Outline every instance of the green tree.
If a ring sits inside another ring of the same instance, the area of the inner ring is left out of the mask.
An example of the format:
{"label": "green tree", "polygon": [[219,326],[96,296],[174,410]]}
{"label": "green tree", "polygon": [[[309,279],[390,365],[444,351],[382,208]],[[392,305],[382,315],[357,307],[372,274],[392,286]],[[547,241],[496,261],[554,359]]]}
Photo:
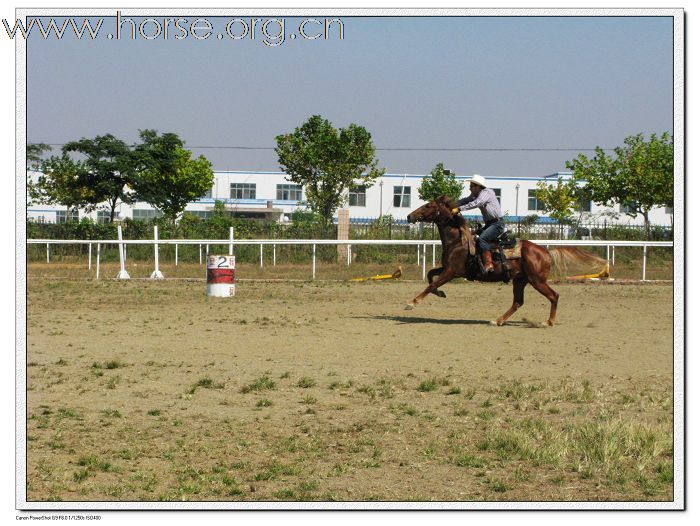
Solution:
{"label": "green tree", "polygon": [[39,166],[41,172],[36,179],[28,183],[28,197],[30,203],[66,206],[68,210],[75,208],[82,208],[87,206],[95,200],[94,189],[90,187],[88,179],[88,171],[82,162],[72,160],[68,154],[64,153],[60,156],[53,156],[41,162]]}
{"label": "green tree", "polygon": [[463,185],[450,170],[445,170],[443,163],[438,163],[432,171],[429,176],[424,178],[418,189],[419,198],[425,201],[431,201],[442,195],[446,195],[458,201],[463,191]]}
{"label": "green tree", "polygon": [[165,133],[160,135],[154,130],[141,130],[140,135],[142,142],[135,148],[134,155],[138,168],[133,179],[133,187],[138,200],[147,202],[164,213],[165,217],[173,221],[182,213],[189,202],[204,196],[212,187],[214,177],[211,162],[202,155],[192,160],[192,152],[184,148],[184,142],[174,133]]}
{"label": "green tree", "polygon": [[32,144],[27,144],[26,151],[27,168],[30,169],[39,170],[41,165],[42,157],[43,153],[51,150],[52,148],[48,144],[42,143],[34,143]]}
{"label": "green tree", "polygon": [[92,211],[106,201],[110,214],[110,221],[113,221],[117,205],[120,201],[127,204],[133,202],[133,193],[130,188],[134,171],[134,159],[132,153],[125,142],[109,134],[91,139],[84,138],[66,143],[62,149],[64,156],[70,153],[79,154],[85,157],[77,163],[81,170],[80,183],[85,189],[84,196],[86,200],[78,206]]}
{"label": "green tree", "polygon": [[346,202],[347,191],[351,186],[362,185],[369,187],[384,173],[384,169],[378,169],[374,146],[371,139],[371,135],[364,127],[352,124],[345,128],[335,129],[330,122],[315,114],[292,133],[276,136],[276,150],[281,168],[288,174],[288,180],[300,184],[305,188],[307,201],[312,211],[319,215],[324,226],[330,225],[336,210]]}
{"label": "green tree", "polygon": [[576,212],[581,210],[581,203],[586,199],[585,187],[581,187],[573,178],[565,182],[562,177],[558,177],[555,185],[547,181],[538,181],[535,196],[545,212],[560,223],[560,238],[563,233],[563,224],[572,220]]}
{"label": "green tree", "polygon": [[643,215],[645,229],[648,239],[651,234],[649,215],[651,209],[658,206],[673,206],[673,139],[667,132],[659,136],[652,134],[648,142],[642,134],[626,137],[623,147],[614,148],[614,156],[607,155],[600,147],[596,148],[594,157],[589,159],[581,153],[576,159],[566,163],[567,168],[573,171],[575,178],[584,182],[593,202],[600,205],[609,206],[614,203],[627,205],[630,216]]}

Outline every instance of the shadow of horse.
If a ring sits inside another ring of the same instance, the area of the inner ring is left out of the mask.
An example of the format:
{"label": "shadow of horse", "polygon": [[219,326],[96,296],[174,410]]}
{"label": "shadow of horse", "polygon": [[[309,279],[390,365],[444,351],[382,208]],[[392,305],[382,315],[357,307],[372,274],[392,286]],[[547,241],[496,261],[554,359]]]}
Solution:
{"label": "shadow of horse", "polygon": [[[376,315],[378,316],[365,316],[363,317],[357,316],[352,319],[365,319],[381,321],[392,321],[401,325],[416,324],[458,325],[493,325],[492,321],[484,320],[462,319],[445,319],[409,316]],[[524,321],[510,321],[504,325],[524,327],[527,328],[532,326],[530,322]]]}

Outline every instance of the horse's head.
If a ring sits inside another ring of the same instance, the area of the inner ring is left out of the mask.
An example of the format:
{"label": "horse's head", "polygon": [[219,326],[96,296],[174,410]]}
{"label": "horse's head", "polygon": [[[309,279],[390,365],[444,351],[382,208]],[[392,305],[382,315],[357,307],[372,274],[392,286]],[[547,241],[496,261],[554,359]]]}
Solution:
{"label": "horse's head", "polygon": [[453,200],[446,196],[441,196],[429,202],[410,213],[407,218],[409,223],[422,222],[430,222],[437,223],[449,221],[452,217],[452,210],[456,205]]}

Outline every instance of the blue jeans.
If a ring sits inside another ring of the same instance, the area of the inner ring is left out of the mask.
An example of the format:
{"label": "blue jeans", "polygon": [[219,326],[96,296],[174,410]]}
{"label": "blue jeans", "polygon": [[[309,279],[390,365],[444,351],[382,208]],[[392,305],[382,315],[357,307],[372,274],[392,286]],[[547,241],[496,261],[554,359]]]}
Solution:
{"label": "blue jeans", "polygon": [[502,219],[499,219],[484,228],[479,236],[478,241],[480,249],[484,252],[489,250],[492,243],[496,242],[496,240],[505,230],[505,225]]}

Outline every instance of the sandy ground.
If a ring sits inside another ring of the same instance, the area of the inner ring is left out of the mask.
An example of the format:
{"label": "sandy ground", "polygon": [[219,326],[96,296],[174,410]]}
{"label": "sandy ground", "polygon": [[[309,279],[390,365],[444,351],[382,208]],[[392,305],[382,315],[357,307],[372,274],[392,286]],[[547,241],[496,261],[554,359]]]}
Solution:
{"label": "sandy ground", "polygon": [[77,281],[29,279],[27,301],[27,449],[27,500],[100,501],[372,500],[515,501],[542,500],[667,500],[672,498],[672,286],[555,284],[561,298],[556,327],[539,328],[549,313],[549,302],[528,286],[524,306],[504,328],[489,326],[512,302],[511,286],[460,282],[445,285],[446,299],[430,296],[412,312],[402,309],[424,286],[420,282],[292,283],[239,282],[235,298],[207,298],[204,281]]}

